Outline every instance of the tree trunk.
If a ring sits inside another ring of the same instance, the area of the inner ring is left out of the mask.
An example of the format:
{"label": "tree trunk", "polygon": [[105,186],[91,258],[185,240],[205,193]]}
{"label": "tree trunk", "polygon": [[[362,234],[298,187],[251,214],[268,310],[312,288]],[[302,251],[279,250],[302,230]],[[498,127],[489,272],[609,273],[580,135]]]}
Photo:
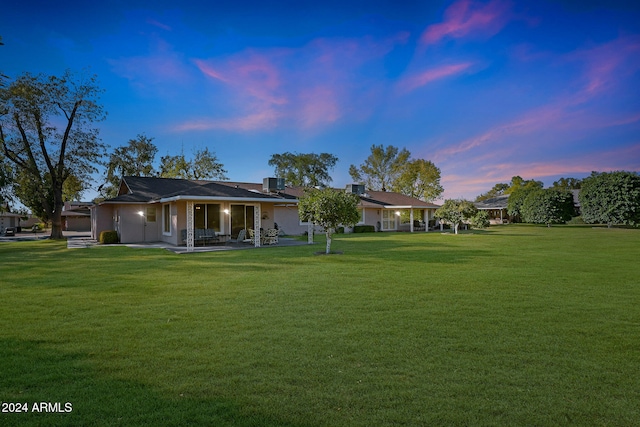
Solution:
{"label": "tree trunk", "polygon": [[50,239],[54,239],[59,240],[64,239],[62,231],[62,226],[61,208],[56,208],[51,217],[51,223],[52,225]]}
{"label": "tree trunk", "polygon": [[326,231],[326,254],[330,254],[331,240],[331,231],[332,230],[328,229]]}
{"label": "tree trunk", "polygon": [[454,225],[454,234],[456,234],[457,236],[458,232],[459,224],[457,223],[455,224]]}
{"label": "tree trunk", "polygon": [[62,217],[61,215],[64,204],[62,196],[62,188],[58,189],[54,189],[54,207],[53,211],[50,216],[52,225],[50,239],[54,239],[59,240],[64,239],[62,231]]}

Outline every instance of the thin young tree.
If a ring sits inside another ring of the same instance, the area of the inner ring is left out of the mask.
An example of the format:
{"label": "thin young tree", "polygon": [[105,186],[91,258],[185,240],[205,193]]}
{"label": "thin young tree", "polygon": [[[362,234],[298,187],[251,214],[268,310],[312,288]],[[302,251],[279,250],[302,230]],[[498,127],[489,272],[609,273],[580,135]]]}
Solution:
{"label": "thin young tree", "polygon": [[323,189],[310,189],[305,192],[304,196],[299,199],[298,209],[300,219],[305,222],[310,222],[321,226],[324,228],[326,239],[326,253],[329,254],[332,241],[332,236],[338,226],[342,225],[349,226],[355,225],[359,220],[360,216],[357,207],[360,200],[357,195],[343,191],[339,191],[328,188]]}

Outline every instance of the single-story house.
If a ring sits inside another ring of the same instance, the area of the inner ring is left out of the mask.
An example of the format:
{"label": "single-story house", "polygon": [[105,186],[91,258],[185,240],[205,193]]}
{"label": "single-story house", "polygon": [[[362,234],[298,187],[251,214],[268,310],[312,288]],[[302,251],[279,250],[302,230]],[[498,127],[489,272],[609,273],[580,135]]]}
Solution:
{"label": "single-story house", "polygon": [[91,214],[90,207],[93,203],[89,202],[72,201],[64,203],[63,210],[61,214],[63,222],[62,223],[64,231],[80,231],[82,232],[91,230]]}
{"label": "single-story house", "polygon": [[[346,191],[358,194],[361,200],[358,207],[360,214],[360,220],[357,225],[372,225],[376,231],[428,231],[430,220],[432,228],[435,224],[434,212],[441,206],[397,193],[380,191],[365,191],[364,185],[348,184],[344,190],[336,189],[336,191]],[[282,202],[274,205],[274,223],[287,234],[302,234],[308,230],[309,224],[300,221],[297,206],[297,199],[304,194],[304,188],[286,186],[281,182],[272,187],[270,191],[283,197]],[[220,182],[223,184],[235,187],[244,188],[251,191],[269,191],[267,181],[275,178],[267,178],[263,184],[240,182]]]}
{"label": "single-story house", "polygon": [[[274,206],[284,202],[284,197],[272,193],[253,191],[234,186],[224,185],[219,182],[149,177],[124,177],[121,182],[117,196],[94,205],[91,210],[92,238],[98,239],[101,232],[115,230],[118,234],[121,243],[148,242],[162,241],[176,246],[186,244],[189,249],[199,237],[200,230],[207,230],[207,233],[217,233],[211,238],[236,238],[241,230],[256,230],[255,245],[260,246],[260,236],[258,230],[274,228]],[[289,202],[297,203],[295,199]]]}
{"label": "single-story house", "polygon": [[498,196],[474,203],[477,209],[488,211],[489,219],[491,224],[504,224],[509,222],[510,218],[508,215],[507,210],[509,195],[507,194]]}

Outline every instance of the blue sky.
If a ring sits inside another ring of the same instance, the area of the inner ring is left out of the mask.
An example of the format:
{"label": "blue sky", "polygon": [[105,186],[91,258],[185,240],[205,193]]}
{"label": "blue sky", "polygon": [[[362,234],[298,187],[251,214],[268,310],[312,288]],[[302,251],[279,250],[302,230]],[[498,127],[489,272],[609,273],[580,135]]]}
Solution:
{"label": "blue sky", "polygon": [[516,175],[550,184],[561,176],[581,178],[593,171],[640,170],[640,3],[633,1],[340,1],[227,2],[223,1],[134,1],[13,2],[3,5],[0,17],[0,70],[12,77],[24,72],[54,74],[91,67],[105,91],[101,99],[109,117],[100,124],[102,141],[114,148],[141,134],[153,137],[160,156],[209,147],[225,166],[232,181],[260,181],[274,172],[267,162],[273,153],[332,153],[340,159],[332,174],[334,187],[350,183],[349,164],[361,165],[374,143],[407,148],[415,158],[431,159],[441,170],[445,198],[471,198]]}

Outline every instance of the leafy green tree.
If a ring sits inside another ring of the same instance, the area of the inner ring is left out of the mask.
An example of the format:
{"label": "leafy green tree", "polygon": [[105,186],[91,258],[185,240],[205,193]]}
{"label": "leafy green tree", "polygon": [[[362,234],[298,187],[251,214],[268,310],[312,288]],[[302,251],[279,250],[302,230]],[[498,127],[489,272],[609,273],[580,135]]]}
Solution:
{"label": "leafy green tree", "polygon": [[543,188],[543,182],[532,180],[523,180],[521,177],[517,176],[512,178],[511,187],[505,191],[505,194],[509,194],[509,199],[507,205],[508,214],[513,217],[516,221],[522,219],[521,209],[525,199],[532,192]]}
{"label": "leafy green tree", "polygon": [[490,224],[489,215],[486,210],[478,210],[476,214],[471,218],[470,223],[471,227],[480,229],[488,227]]}
{"label": "leafy green tree", "polygon": [[13,180],[13,173],[12,169],[10,165],[4,158],[3,154],[0,151],[0,213],[4,212],[6,205],[12,200],[11,191],[12,184]]}
{"label": "leafy green tree", "polygon": [[392,190],[411,197],[418,198],[425,201],[432,201],[438,198],[444,190],[440,183],[441,174],[439,169],[430,161],[422,159],[418,159],[407,162],[401,169],[401,172],[392,184]]}
{"label": "leafy green tree", "polygon": [[275,167],[275,175],[280,178],[284,178],[286,185],[293,186],[311,187],[326,186],[332,181],[329,171],[333,169],[338,161],[337,157],[328,153],[317,154],[313,153],[301,154],[286,152],[281,154],[273,154],[268,163],[271,166]]}
{"label": "leafy green tree", "polygon": [[[5,85],[4,81],[8,79],[8,76],[7,76],[0,71],[0,88],[4,87]],[[5,44],[2,42],[2,38],[0,35],[0,46],[2,46]]]}
{"label": "leafy green tree", "polygon": [[574,178],[565,178],[563,177],[553,183],[551,188],[566,190],[580,189],[581,187],[582,180]]}
{"label": "leafy green tree", "polygon": [[352,164],[349,169],[349,173],[354,181],[364,183],[368,189],[376,191],[387,191],[401,174],[409,161],[411,153],[405,149],[400,150],[396,147],[390,145],[385,148],[381,145],[373,145],[371,148],[371,153],[359,167]]}
{"label": "leafy green tree", "polygon": [[41,210],[52,222],[51,239],[63,239],[61,214],[64,203],[63,196],[64,183],[72,174],[80,180],[89,181],[106,149],[98,137],[98,129],[93,127],[94,122],[102,121],[105,115],[101,106],[98,102],[101,91],[98,86],[96,76],[77,77],[68,71],[59,77],[25,73],[5,88],[0,88],[0,146],[7,160],[11,162],[16,172],[30,181],[30,186],[36,189],[31,207],[25,203],[21,194],[16,190],[16,196],[33,210]]}
{"label": "leafy green tree", "polygon": [[180,154],[178,155],[169,155],[161,157],[159,176],[165,178],[175,178],[188,179],[190,171],[190,162],[186,160],[184,154]]}
{"label": "leafy green tree", "polygon": [[46,197],[46,204],[53,205],[54,203],[51,179],[49,172],[45,172],[43,182],[33,180],[28,172],[23,170],[19,170],[16,175],[13,185],[14,191],[21,203],[29,209],[35,217],[39,218],[43,221],[48,223],[51,219],[51,213],[45,209],[45,205],[42,202],[42,196]]}
{"label": "leafy green tree", "polygon": [[545,224],[549,227],[553,224],[564,223],[568,221],[574,216],[576,212],[572,193],[568,190],[549,188],[551,189],[539,189],[529,192],[521,208],[522,217],[524,222],[540,224]]}
{"label": "leafy green tree", "polygon": [[171,178],[192,179],[196,180],[205,179],[212,179],[227,180],[226,171],[218,160],[215,154],[211,152],[206,148],[194,151],[194,158],[188,161],[183,153],[175,156],[168,155],[161,158],[160,172],[159,175],[165,178]]}
{"label": "leafy green tree", "polygon": [[127,145],[117,147],[109,156],[106,172],[106,186],[102,187],[102,192],[107,198],[111,198],[117,195],[120,183],[123,176],[153,176],[155,173],[153,165],[158,148],[153,144],[153,138],[146,137],[145,135],[139,135],[135,138],[128,141]]}
{"label": "leafy green tree", "polygon": [[496,197],[503,195],[508,188],[509,190],[510,184],[502,183],[496,183],[492,189],[487,192],[477,196],[475,201],[478,202]]}
{"label": "leafy green tree", "polygon": [[464,199],[447,199],[440,208],[437,209],[434,215],[437,218],[442,222],[453,226],[455,235],[458,233],[459,226],[464,223],[470,223],[474,217],[478,214],[478,210],[472,202]]}
{"label": "leafy green tree", "polygon": [[582,219],[588,223],[606,223],[610,228],[613,224],[636,225],[640,224],[640,176],[637,172],[616,171],[607,173],[592,172],[590,176],[583,180],[579,197]]}
{"label": "leafy green tree", "polygon": [[206,147],[204,149],[198,150],[194,153],[194,157],[191,162],[191,166],[193,178],[197,180],[204,179],[210,179],[227,180],[226,173],[228,172],[223,168],[223,164],[218,162],[217,156]]}
{"label": "leafy green tree", "polygon": [[302,221],[309,222],[320,225],[324,228],[326,237],[326,253],[329,254],[332,241],[332,236],[338,226],[342,225],[347,226],[353,226],[359,221],[360,217],[357,207],[360,201],[359,197],[354,194],[341,191],[337,191],[329,188],[321,189],[316,189],[312,188],[305,191],[305,193],[299,200],[298,208],[299,212],[299,216]]}
{"label": "leafy green tree", "polygon": [[71,201],[75,200],[77,201],[81,200],[82,195],[87,189],[87,183],[83,181],[78,179],[75,175],[70,175],[63,185],[63,201]]}

